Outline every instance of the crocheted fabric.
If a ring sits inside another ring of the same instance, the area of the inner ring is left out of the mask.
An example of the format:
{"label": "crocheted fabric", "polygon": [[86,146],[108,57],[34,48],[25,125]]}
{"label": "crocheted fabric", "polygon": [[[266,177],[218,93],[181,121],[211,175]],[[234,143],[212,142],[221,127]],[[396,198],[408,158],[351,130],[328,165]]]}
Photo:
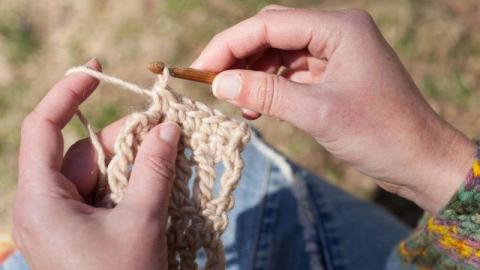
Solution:
{"label": "crocheted fabric", "polygon": [[[234,204],[233,192],[239,181],[243,165],[240,153],[249,140],[250,133],[246,122],[238,122],[230,119],[217,110],[212,109],[204,104],[178,95],[168,86],[169,74],[166,67],[150,91],[138,86],[85,67],[81,66],[69,70],[67,74],[79,72],[88,74],[98,79],[142,95],[149,99],[150,105],[146,111],[132,113],[116,139],[114,147],[114,156],[106,167],[104,152],[93,130],[81,113],[78,114],[81,120],[87,127],[98,156],[100,176],[97,192],[97,203],[103,206],[113,206],[120,201],[127,188],[130,170],[144,137],[151,128],[164,121],[174,121],[181,126],[181,136],[176,165],[176,176],[170,198],[167,236],[169,269],[194,269],[198,267],[195,261],[197,253],[202,249],[206,256],[205,269],[225,269],[224,249],[220,238],[228,224],[227,214]],[[219,182],[216,183],[215,164],[223,164],[224,169]],[[193,167],[195,176],[191,178]]]}
{"label": "crocheted fabric", "polygon": [[399,245],[398,251],[406,264],[412,264],[422,269],[480,269],[480,148],[478,148],[476,159],[468,175],[466,180],[445,208],[443,209],[435,216],[425,215],[419,223],[414,233],[406,240]]}

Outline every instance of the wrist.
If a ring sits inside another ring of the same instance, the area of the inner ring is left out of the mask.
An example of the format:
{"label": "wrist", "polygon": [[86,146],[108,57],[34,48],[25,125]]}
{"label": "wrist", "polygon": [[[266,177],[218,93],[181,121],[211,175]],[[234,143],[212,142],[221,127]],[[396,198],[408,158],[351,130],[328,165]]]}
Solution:
{"label": "wrist", "polygon": [[412,187],[407,190],[406,196],[422,208],[430,213],[435,214],[448,204],[450,200],[460,187],[465,181],[475,159],[476,147],[474,142],[458,131],[450,127],[448,132],[443,133],[442,139],[434,144],[435,147],[424,160],[426,162],[417,162],[422,168],[418,177]]}

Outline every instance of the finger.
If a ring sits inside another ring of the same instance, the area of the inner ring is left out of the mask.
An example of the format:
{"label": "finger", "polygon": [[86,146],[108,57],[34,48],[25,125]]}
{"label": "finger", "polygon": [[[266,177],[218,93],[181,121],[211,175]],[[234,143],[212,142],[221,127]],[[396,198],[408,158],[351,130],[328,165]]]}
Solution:
{"label": "finger", "polygon": [[301,9],[274,9],[261,12],[255,16],[243,21],[215,36],[206,47],[196,61],[191,65],[195,68],[220,72],[230,67],[235,61],[246,57],[267,48],[274,48],[284,50],[299,50],[306,49],[313,56],[319,58],[329,58],[338,44],[335,39],[339,36],[333,32],[337,31],[338,25],[336,18],[331,12],[324,12]]}
{"label": "finger", "polygon": [[268,5],[262,8],[259,13],[270,10],[282,10],[293,9],[293,8],[280,5],[273,4],[269,4],[271,5]]}
{"label": "finger", "polygon": [[[80,73],[67,76],[53,87],[41,101],[35,109],[34,113],[47,120],[60,129],[64,127],[76,113],[79,105],[89,96],[98,85],[99,81],[87,74]],[[101,65],[96,59],[92,59],[85,65],[90,68],[101,71]]]}
{"label": "finger", "polygon": [[308,84],[316,82],[318,82],[318,80],[313,78],[311,73],[310,71],[296,70],[285,70],[282,74],[283,77],[287,78],[292,81],[299,83]]}
{"label": "finger", "polygon": [[177,152],[177,146],[180,134],[179,126],[173,122],[166,122],[156,127],[149,132],[145,138],[140,148],[135,160],[130,179],[128,188],[124,198],[119,205],[135,209],[135,211],[140,210],[152,215],[166,220],[170,192],[171,186],[174,180],[175,163]]}
{"label": "finger", "polygon": [[[265,53],[268,53],[268,49],[264,49],[266,50],[262,50],[250,55],[243,59],[246,65],[245,64],[245,69],[251,69],[260,58],[262,58]],[[237,63],[238,61],[234,62]],[[236,69],[238,69],[237,67]]]}
{"label": "finger", "polygon": [[[72,182],[83,197],[87,196],[93,191],[96,186],[98,177],[97,154],[91,142],[90,138],[85,138],[72,145],[67,151],[63,160],[62,169],[62,173]],[[127,119],[127,117],[121,118],[123,119],[118,120],[101,130],[97,135],[107,158],[113,155],[114,143],[119,132]]]}
{"label": "finger", "polygon": [[[279,52],[275,49],[268,49],[257,54],[253,57],[249,57],[250,60],[254,59],[249,66],[249,69],[271,73],[276,73],[281,66],[281,60]],[[261,115],[260,113],[250,110],[251,109],[242,108],[242,117],[247,120],[254,120],[258,119]],[[236,67],[234,69],[242,69]]]}
{"label": "finger", "polygon": [[[252,64],[250,69],[262,71],[270,73],[277,73],[281,66],[292,72],[303,71],[309,72],[313,77],[318,78],[325,72],[327,64],[326,60],[313,57],[307,50],[282,51],[277,49],[270,49],[265,51],[262,55],[256,62]],[[243,67],[232,67],[232,69],[243,69]]]}
{"label": "finger", "polygon": [[251,69],[270,73],[276,73],[278,69],[282,66],[282,64],[279,51],[275,49],[268,49],[251,67]]}
{"label": "finger", "polygon": [[311,64],[312,62],[316,64],[316,61],[321,61],[321,60],[311,55],[309,51],[305,49],[301,49],[303,50],[284,51],[280,51],[280,56],[282,65],[289,69],[302,70],[309,70],[313,68]]}
{"label": "finger", "polygon": [[[27,173],[31,172],[34,175],[40,175],[47,172],[59,172],[62,163],[63,149],[63,138],[61,130],[70,119],[76,112],[79,104],[87,98],[97,86],[98,80],[84,74],[74,74],[66,77],[52,88],[33,111],[25,119],[22,126],[21,135],[21,144],[19,158],[19,173]],[[101,69],[99,62],[94,59],[86,64],[91,68],[99,70]],[[28,179],[33,179],[37,181],[38,177],[20,177],[20,181]]]}
{"label": "finger", "polygon": [[[306,114],[304,110],[309,109],[305,105],[311,103],[311,96],[314,91],[310,91],[309,85],[297,83],[277,75],[258,71],[242,70],[229,70],[221,73],[216,77],[212,85],[212,89],[215,96],[243,108],[280,118],[295,123],[302,120]],[[314,105],[309,108],[315,108]]]}
{"label": "finger", "polygon": [[[279,68],[283,66],[287,68],[281,75],[295,82],[302,83],[311,83],[313,82],[311,74],[315,72],[308,70],[311,62],[316,63],[315,60],[321,61],[320,60],[312,57],[306,50],[290,51],[280,51],[276,49],[268,49],[252,66],[250,69],[270,73],[278,73]],[[242,117],[248,120],[257,120],[262,114],[249,109],[242,108]],[[316,65],[311,65],[313,69]]]}
{"label": "finger", "polygon": [[259,113],[248,109],[242,108],[242,117],[248,120],[255,120],[257,119],[262,115]]}

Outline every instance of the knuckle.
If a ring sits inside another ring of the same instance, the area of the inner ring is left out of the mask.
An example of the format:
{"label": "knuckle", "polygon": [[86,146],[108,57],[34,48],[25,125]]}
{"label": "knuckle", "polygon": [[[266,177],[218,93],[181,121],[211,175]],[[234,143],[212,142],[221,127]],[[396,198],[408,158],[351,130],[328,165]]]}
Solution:
{"label": "knuckle", "polygon": [[86,99],[88,95],[87,92],[81,91],[79,91],[75,88],[69,85],[70,86],[66,86],[64,92],[65,95],[68,95],[68,100],[72,100],[79,104]]}
{"label": "knuckle", "polygon": [[337,114],[337,108],[338,108],[333,100],[328,98],[323,98],[320,100],[322,100],[317,106],[316,114],[315,123],[317,123],[320,130],[327,129],[330,127],[330,123],[333,123],[335,118]]}
{"label": "knuckle", "polygon": [[364,27],[368,29],[375,25],[374,19],[372,17],[367,11],[360,9],[350,9],[345,11],[344,10],[345,18],[345,19],[347,23],[350,27],[358,29],[358,27]]}
{"label": "knuckle", "polygon": [[345,13],[352,18],[360,21],[367,22],[373,21],[373,20],[370,14],[366,10],[360,9],[348,9],[350,10],[346,10]]}
{"label": "knuckle", "polygon": [[[21,124],[20,132],[20,136],[23,141],[24,136],[28,136],[30,137],[35,136],[38,134],[39,130],[38,131],[39,124],[40,122],[45,120],[36,112],[32,111],[24,118]],[[47,121],[49,121],[48,118]]]}
{"label": "knuckle", "polygon": [[21,126],[21,133],[23,134],[29,130],[33,125],[35,123],[36,119],[35,119],[36,117],[33,112],[30,112],[23,120]]}
{"label": "knuckle", "polygon": [[266,75],[260,80],[256,90],[256,97],[260,111],[267,114],[273,114],[275,107],[275,100],[278,95],[278,89],[280,82],[280,78],[276,75],[271,75]]}
{"label": "knuckle", "polygon": [[262,8],[259,12],[259,13],[263,13],[269,11],[281,9],[285,9],[287,7],[280,5],[274,4],[270,4]]}
{"label": "knuckle", "polygon": [[175,167],[172,161],[166,159],[166,158],[156,155],[147,155],[144,162],[148,169],[155,173],[155,175],[157,175],[159,180],[164,180],[173,181],[173,180],[175,173]]}
{"label": "knuckle", "polygon": [[222,40],[226,30],[223,31],[216,34],[212,37],[211,42],[215,44],[218,43],[220,43]]}
{"label": "knuckle", "polygon": [[42,223],[38,220],[42,217],[38,213],[37,209],[33,206],[29,204],[22,202],[17,202],[14,207],[13,216],[13,221],[16,228],[17,232],[26,232],[31,231],[37,227],[36,224]]}

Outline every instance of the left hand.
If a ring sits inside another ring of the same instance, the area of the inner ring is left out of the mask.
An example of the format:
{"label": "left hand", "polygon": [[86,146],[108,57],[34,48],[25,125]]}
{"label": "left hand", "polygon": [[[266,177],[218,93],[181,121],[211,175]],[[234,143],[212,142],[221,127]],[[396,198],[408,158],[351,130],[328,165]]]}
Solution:
{"label": "left hand", "polygon": [[[97,86],[98,80],[84,74],[75,74],[67,77],[53,87],[47,95],[25,119],[22,128],[19,162],[18,188],[14,210],[14,240],[25,258],[31,269],[167,269],[166,224],[170,189],[174,178],[174,167],[179,136],[179,127],[173,123],[165,123],[152,129],[146,136],[136,158],[127,192],[121,202],[113,209],[95,208],[85,203],[84,199],[96,186],[96,169],[94,152],[88,140],[83,140],[73,146],[63,159],[63,138],[61,130],[75,114],[79,106]],[[123,121],[119,121],[104,129],[99,135],[102,143],[107,152],[112,152],[114,138]],[[100,64],[93,59],[88,64],[91,68],[100,69]]]}

